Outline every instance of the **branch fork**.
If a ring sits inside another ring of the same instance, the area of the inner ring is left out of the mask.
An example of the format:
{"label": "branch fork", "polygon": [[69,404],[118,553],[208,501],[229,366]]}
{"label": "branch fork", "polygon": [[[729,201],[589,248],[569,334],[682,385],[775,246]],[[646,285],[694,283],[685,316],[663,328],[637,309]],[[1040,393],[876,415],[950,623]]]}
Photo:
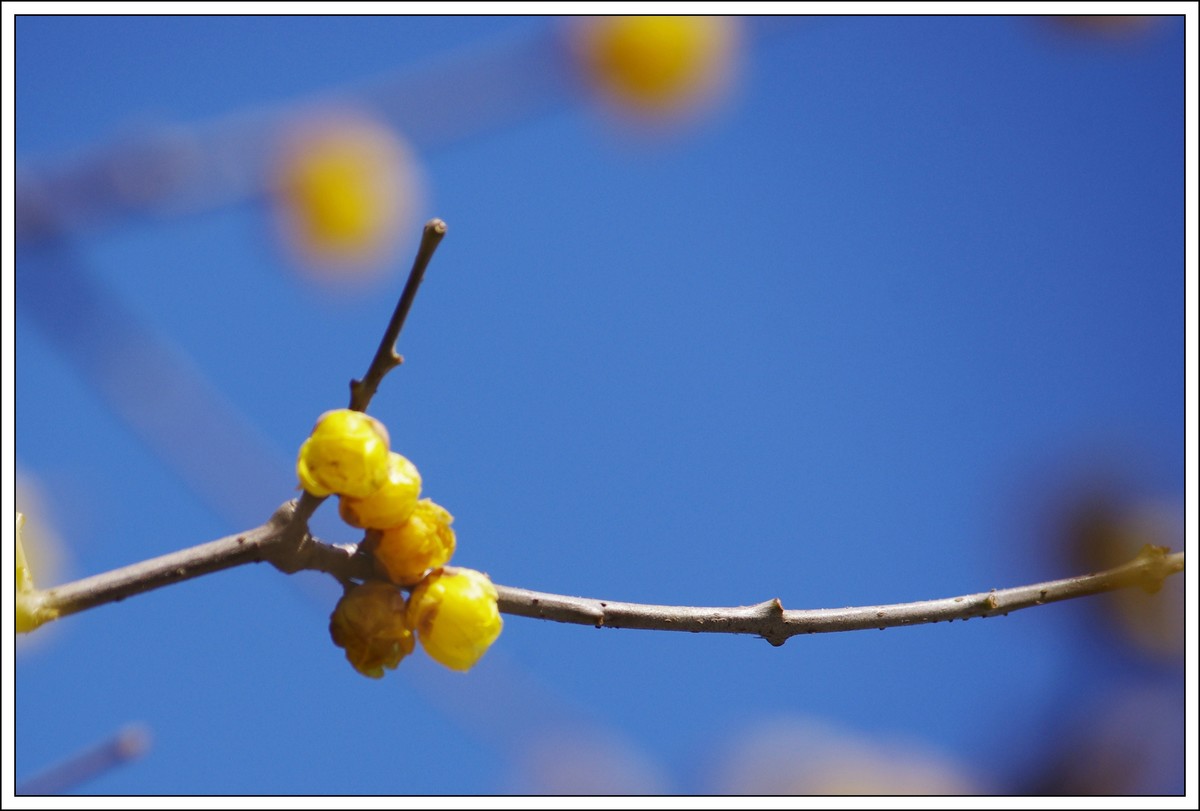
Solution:
{"label": "branch fork", "polygon": [[[496,584],[500,611],[513,615],[596,627],[755,635],[778,647],[795,635],[894,627],[994,616],[1045,604],[1135,586],[1154,594],[1168,577],[1185,569],[1184,553],[1148,544],[1130,562],[1102,572],[1030,585],[947,598],[897,604],[829,609],[786,609],[778,598],[747,606],[715,607],[652,605],[552,594]],[[38,624],[186,580],[247,563],[268,562],[286,575],[307,570],[329,573],[344,585],[375,578],[374,564],[360,544],[332,545],[310,536],[308,520],[325,499],[306,492],[297,499],[284,502],[264,524],[240,533],[50,589],[18,588],[18,601]],[[403,362],[395,346],[429,262],[447,230],[444,222],[435,218],[426,224],[412,270],[366,375],[351,381],[350,409],[365,411],[385,375]]]}

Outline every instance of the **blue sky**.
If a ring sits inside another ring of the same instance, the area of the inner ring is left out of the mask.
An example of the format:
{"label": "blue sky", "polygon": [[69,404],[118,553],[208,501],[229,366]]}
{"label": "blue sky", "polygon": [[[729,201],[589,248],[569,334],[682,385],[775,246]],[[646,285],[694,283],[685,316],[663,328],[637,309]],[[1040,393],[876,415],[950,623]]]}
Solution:
{"label": "blue sky", "polygon": [[[257,110],[290,110],[333,91],[358,99],[411,142],[426,189],[405,227],[410,236],[374,282],[351,289],[301,273],[280,245],[266,201],[253,193],[187,212],[118,214],[17,257],[15,398],[17,472],[62,546],[52,581],[73,580],[261,523],[294,492],[294,453],[321,411],[345,405],[347,380],[364,372],[399,292],[422,221],[437,215],[450,226],[398,346],[407,362],[385,380],[371,408],[424,477],[425,492],[456,515],[457,563],[486,571],[499,583],[553,592],[666,604],[743,605],[778,596],[789,609],[884,603],[969,593],[1084,572],[1058,530],[1081,494],[1101,492],[1115,512],[1182,525],[1184,488],[1184,21],[1173,17],[1120,37],[1023,17],[818,18],[747,22],[735,89],[715,112],[654,137],[608,116],[571,79],[554,18],[343,17],[17,17],[14,142],[18,167],[47,173],[95,147],[154,132],[227,133]],[[1035,788],[1074,740],[1103,739],[1092,724],[1120,728],[1157,762],[1129,779],[1132,792],[1182,792],[1184,671],[1180,652],[1149,655],[1118,631],[1100,597],[969,623],[796,638],[777,650],[760,639],[591,629],[512,617],[484,663],[464,677],[416,654],[378,683],[355,674],[326,635],[336,584],[256,566],[220,573],[78,615],[20,641],[15,664],[17,781],[135,721],[154,737],[148,754],[80,788],[102,794],[639,792],[704,793],[759,787],[736,766],[764,739],[786,739],[775,774],[799,780],[804,761],[834,738],[924,759],[979,791],[1005,793]],[[333,542],[357,540],[326,505],[313,529]],[[1159,596],[1166,612],[1182,613],[1182,577]],[[162,392],[150,373],[197,388]],[[1159,542],[1181,548],[1183,533],[1164,530]]]}

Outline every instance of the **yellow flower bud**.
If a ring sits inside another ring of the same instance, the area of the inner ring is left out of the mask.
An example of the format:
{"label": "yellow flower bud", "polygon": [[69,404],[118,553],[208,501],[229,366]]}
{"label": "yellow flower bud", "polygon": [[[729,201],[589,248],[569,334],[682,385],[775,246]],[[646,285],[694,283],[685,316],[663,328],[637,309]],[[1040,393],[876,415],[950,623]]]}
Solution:
{"label": "yellow flower bud", "polygon": [[449,527],[454,518],[449,512],[429,499],[422,499],[416,505],[409,519],[399,526],[383,529],[372,547],[372,552],[380,568],[392,582],[402,585],[416,584],[427,570],[447,564],[456,548],[455,532]]}
{"label": "yellow flower bud", "polygon": [[431,657],[448,668],[466,672],[479,660],[499,635],[503,624],[498,608],[498,596],[494,586],[486,575],[475,570],[452,567],[431,571],[411,593],[407,610],[409,626],[414,629],[422,646]]}
{"label": "yellow flower bud", "polygon": [[377,420],[363,413],[347,409],[337,409],[322,414],[308,439],[302,444],[297,463],[297,471],[302,487],[314,496],[325,496],[335,493],[360,497],[369,496],[381,487],[388,479],[389,439],[386,428]]}
{"label": "yellow flower bud", "polygon": [[737,39],[736,21],[728,18],[705,16],[608,16],[585,19],[579,23],[573,43],[585,78],[600,91],[622,106],[645,112],[662,112],[686,107],[718,90],[730,76]]}
{"label": "yellow flower bud", "polygon": [[372,494],[363,498],[345,495],[340,498],[339,513],[344,521],[351,526],[367,529],[384,529],[399,526],[409,519],[417,504],[421,486],[421,477],[415,466],[406,458],[399,453],[391,452],[389,456],[388,478],[381,487]]}
{"label": "yellow flower bud", "polygon": [[339,601],[330,618],[330,635],[335,644],[345,649],[346,658],[358,672],[369,677],[378,679],[384,675],[384,668],[395,669],[401,660],[413,651],[415,642],[406,617],[406,604],[403,594],[392,585],[378,581],[370,581],[348,590]]}

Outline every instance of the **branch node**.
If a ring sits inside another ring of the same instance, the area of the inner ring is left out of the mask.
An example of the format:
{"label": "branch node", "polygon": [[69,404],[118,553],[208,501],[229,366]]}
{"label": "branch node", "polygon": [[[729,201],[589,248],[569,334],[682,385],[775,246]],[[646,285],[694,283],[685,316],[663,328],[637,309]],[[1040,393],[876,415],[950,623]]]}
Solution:
{"label": "branch node", "polygon": [[268,520],[267,524],[272,527],[281,528],[288,526],[293,521],[297,508],[297,499],[291,499],[280,505]]}
{"label": "branch node", "polygon": [[789,634],[777,632],[772,633],[770,632],[762,634],[762,638],[774,647],[780,647],[789,639]]}
{"label": "branch node", "polygon": [[294,574],[300,571],[311,568],[310,563],[312,544],[311,537],[306,530],[299,538],[299,543],[294,546],[281,546],[272,554],[267,555],[267,559],[276,569],[285,574]]}
{"label": "branch node", "polygon": [[764,620],[771,622],[777,622],[783,619],[785,612],[782,604],[779,598],[772,598],[745,609],[749,614],[757,619]]}
{"label": "branch node", "polygon": [[1167,555],[1171,552],[1168,547],[1147,544],[1142,547],[1136,559],[1137,563],[1142,564],[1138,583],[1144,591],[1150,594],[1157,593],[1161,588],[1166,577],[1183,569],[1183,560],[1173,561],[1166,561]]}

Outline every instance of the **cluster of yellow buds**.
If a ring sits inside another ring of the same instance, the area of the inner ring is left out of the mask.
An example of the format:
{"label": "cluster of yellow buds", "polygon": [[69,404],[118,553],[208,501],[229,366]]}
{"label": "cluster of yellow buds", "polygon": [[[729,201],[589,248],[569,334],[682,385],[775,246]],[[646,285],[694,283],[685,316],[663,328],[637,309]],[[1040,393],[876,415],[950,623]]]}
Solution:
{"label": "cluster of yellow buds", "polygon": [[[379,421],[353,409],[338,409],[323,414],[300,450],[296,468],[302,488],[315,496],[339,495],[339,513],[346,523],[368,531],[363,547],[373,556],[380,579],[349,587],[331,615],[330,634],[358,672],[379,679],[386,669],[394,669],[414,648],[413,634],[432,658],[453,670],[468,671],[495,641],[502,628],[496,589],[484,573],[447,565],[457,545],[450,512],[428,499],[420,499],[421,477],[415,466],[402,455],[390,450],[388,431]],[[407,601],[400,587],[412,589]]]}

